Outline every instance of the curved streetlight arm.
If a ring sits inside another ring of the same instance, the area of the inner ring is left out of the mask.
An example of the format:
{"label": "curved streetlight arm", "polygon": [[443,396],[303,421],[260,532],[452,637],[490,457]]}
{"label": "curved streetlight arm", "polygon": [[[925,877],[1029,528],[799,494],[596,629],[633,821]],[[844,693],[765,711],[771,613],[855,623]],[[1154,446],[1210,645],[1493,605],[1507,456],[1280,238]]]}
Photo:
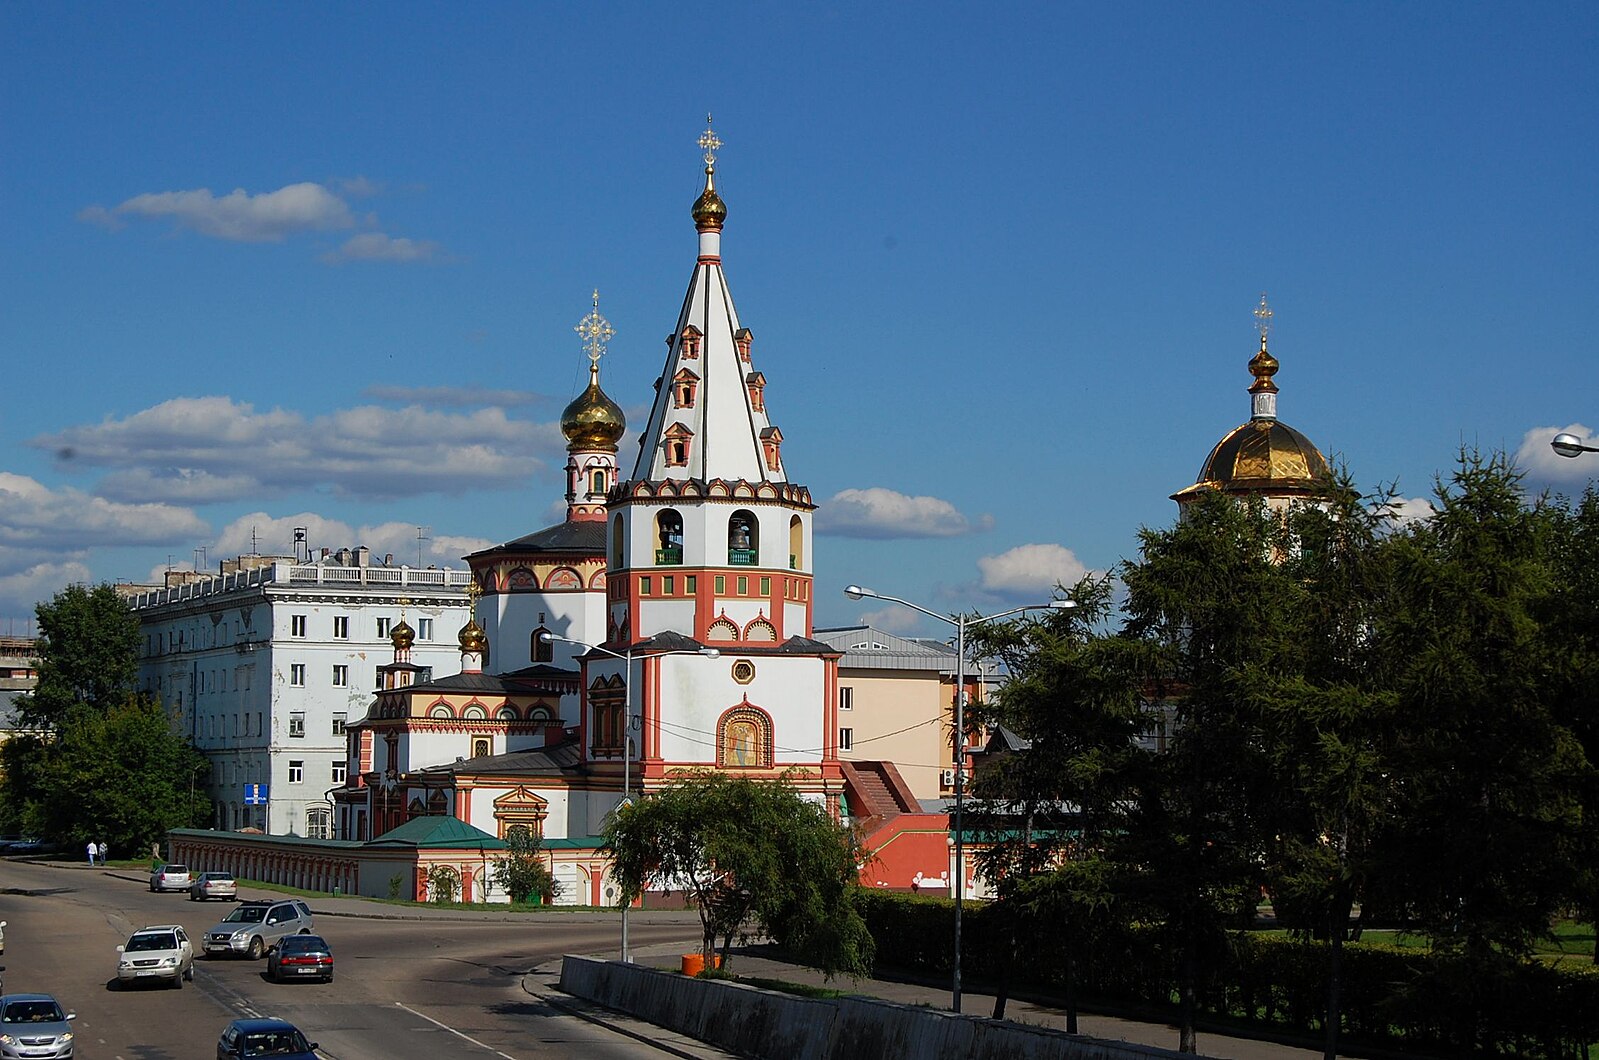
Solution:
{"label": "curved streetlight arm", "polygon": [[855,600],[865,598],[878,599],[897,603],[928,616],[958,627],[977,625],[1027,611],[1044,609],[1063,610],[1077,608],[1077,602],[1073,600],[1058,600],[1043,604],[1025,605],[990,615],[958,616],[954,617],[936,612],[910,601],[878,592],[859,585],[848,585],[844,590],[845,597]]}

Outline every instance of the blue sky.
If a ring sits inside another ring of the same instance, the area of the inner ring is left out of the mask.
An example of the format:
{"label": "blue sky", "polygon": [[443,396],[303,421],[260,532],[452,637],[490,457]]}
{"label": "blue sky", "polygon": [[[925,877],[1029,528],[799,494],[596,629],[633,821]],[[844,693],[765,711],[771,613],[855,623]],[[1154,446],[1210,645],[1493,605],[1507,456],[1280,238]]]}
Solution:
{"label": "blue sky", "polygon": [[817,623],[873,618],[900,632],[943,633],[911,612],[844,601],[841,587],[857,581],[942,611],[1003,608],[1047,598],[1051,584],[1132,556],[1140,526],[1166,526],[1213,443],[1246,417],[1254,305],[1269,293],[1281,414],[1362,482],[1422,499],[1464,444],[1516,453],[1533,486],[1575,494],[1599,471],[1599,458],[1560,461],[1546,446],[1554,431],[1599,425],[1594,365],[1599,248],[1599,11],[1590,4],[1091,5],[396,5],[7,5],[0,12],[0,332],[7,400],[0,404],[0,632],[70,580],[146,581],[166,567],[289,548],[289,527],[308,524],[314,546],[366,545],[410,562],[439,563],[552,523],[562,512],[560,410],[584,383],[586,362],[573,329],[595,287],[616,333],[603,366],[605,388],[640,424],[695,257],[689,209],[701,182],[696,137],[714,111],[727,220],[723,262],[785,442],[785,465],[819,500]]}

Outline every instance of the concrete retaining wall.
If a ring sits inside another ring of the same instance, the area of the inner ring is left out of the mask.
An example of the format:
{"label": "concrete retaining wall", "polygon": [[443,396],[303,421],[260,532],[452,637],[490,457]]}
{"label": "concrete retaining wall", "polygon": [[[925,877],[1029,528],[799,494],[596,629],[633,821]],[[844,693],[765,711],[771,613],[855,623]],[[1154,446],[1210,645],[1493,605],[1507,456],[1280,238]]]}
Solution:
{"label": "concrete retaining wall", "polygon": [[641,966],[568,955],[564,958],[560,986],[566,992],[745,1056],[794,1060],[1092,1060],[1194,1060],[1189,1056],[1151,1047],[1071,1035],[1045,1028],[857,997],[818,1000],[762,990],[730,982],[692,978]]}

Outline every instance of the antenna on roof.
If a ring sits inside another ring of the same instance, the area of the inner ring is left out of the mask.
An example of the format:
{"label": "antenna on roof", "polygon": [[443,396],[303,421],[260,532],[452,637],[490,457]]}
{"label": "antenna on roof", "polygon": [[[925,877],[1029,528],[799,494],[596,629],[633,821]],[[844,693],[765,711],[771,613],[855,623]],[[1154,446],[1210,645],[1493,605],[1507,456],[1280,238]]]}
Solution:
{"label": "antenna on roof", "polygon": [[429,527],[417,526],[417,553],[418,557],[417,566],[421,568],[423,557],[423,542],[430,539],[428,535]]}

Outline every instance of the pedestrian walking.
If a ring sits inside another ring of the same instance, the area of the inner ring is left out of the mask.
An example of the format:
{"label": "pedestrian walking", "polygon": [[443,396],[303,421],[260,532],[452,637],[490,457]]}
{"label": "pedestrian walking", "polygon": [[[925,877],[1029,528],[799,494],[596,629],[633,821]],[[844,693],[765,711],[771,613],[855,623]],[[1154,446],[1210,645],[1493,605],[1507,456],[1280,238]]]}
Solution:
{"label": "pedestrian walking", "polygon": [[102,840],[98,844],[98,853],[100,864],[103,868],[107,864],[109,848],[106,842]]}
{"label": "pedestrian walking", "polygon": [[94,867],[96,863],[96,858],[98,851],[97,842],[90,840],[87,845],[87,851],[88,863],[90,867]]}

